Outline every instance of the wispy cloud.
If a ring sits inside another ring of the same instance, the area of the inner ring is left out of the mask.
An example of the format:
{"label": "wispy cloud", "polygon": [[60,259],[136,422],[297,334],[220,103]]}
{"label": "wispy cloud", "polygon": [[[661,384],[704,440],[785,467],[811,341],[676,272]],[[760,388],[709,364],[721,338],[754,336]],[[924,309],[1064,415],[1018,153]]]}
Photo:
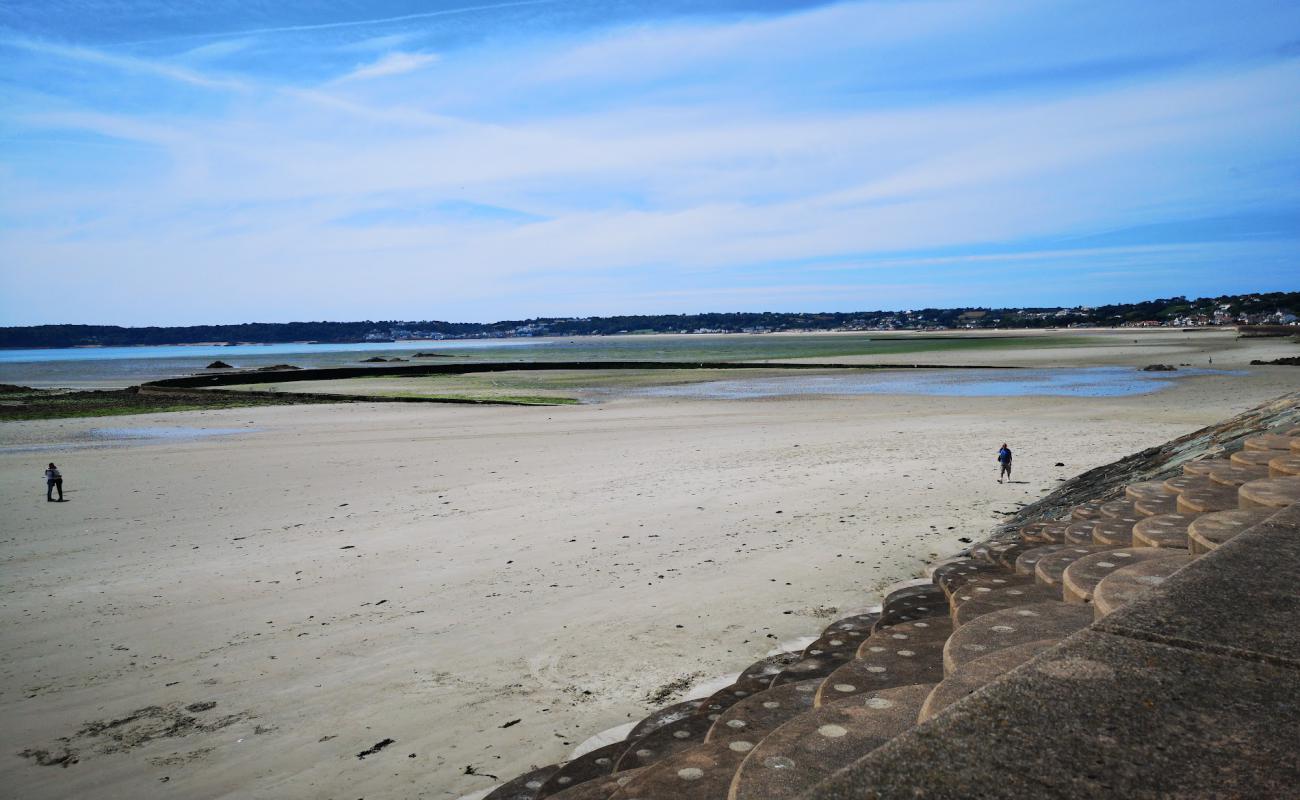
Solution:
{"label": "wispy cloud", "polygon": [[[1226,236],[1195,223],[1213,217],[1300,219],[1300,61],[1278,49],[1283,33],[1300,25],[1300,11],[1267,4],[1231,15],[1208,1],[1178,11],[1105,0],[1098,4],[848,3],[778,14],[659,19],[614,28],[553,26],[543,33],[515,31],[443,48],[429,18],[407,19],[401,31],[357,42],[330,34],[336,23],[277,26],[211,49],[140,48],[132,55],[84,45],[10,40],[23,88],[7,90],[2,120],[10,143],[0,158],[0,260],[0,319],[16,322],[94,319],[107,301],[120,322],[386,316],[472,318],[728,308],[848,308],[967,302],[1090,302],[1179,293],[1291,287],[1300,253],[1300,225],[1271,222],[1250,236]],[[54,304],[41,277],[52,270],[67,288]],[[1058,29],[1064,11],[1074,14],[1068,37]],[[1141,34],[1154,24],[1165,32],[1158,41]],[[1097,277],[1127,270],[1126,282]]]}
{"label": "wispy cloud", "polygon": [[373,62],[359,66],[351,72],[341,77],[340,81],[362,80],[399,75],[417,70],[440,60],[438,55],[429,53],[391,52]]}

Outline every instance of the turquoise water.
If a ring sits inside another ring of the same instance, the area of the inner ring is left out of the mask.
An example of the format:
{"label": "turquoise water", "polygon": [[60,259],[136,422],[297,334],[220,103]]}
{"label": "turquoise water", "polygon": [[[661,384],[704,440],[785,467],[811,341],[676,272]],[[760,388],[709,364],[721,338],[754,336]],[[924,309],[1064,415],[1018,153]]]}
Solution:
{"label": "turquoise water", "polygon": [[1096,368],[950,370],[859,372],[830,375],[797,375],[749,379],[735,379],[641,389],[629,393],[638,396],[730,400],[815,395],[849,395],[882,394],[978,397],[1026,396],[1116,397],[1152,393],[1171,387],[1178,378],[1199,375],[1225,375],[1246,373],[1220,370],[1182,369],[1175,372],[1147,372],[1125,367],[1100,367]]}

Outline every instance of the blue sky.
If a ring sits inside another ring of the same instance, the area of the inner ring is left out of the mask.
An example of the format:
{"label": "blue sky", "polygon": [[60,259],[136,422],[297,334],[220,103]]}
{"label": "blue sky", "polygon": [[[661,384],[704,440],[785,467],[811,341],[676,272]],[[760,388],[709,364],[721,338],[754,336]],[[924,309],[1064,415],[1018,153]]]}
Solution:
{"label": "blue sky", "polygon": [[160,0],[11,0],[0,6],[0,325],[66,322],[141,324],[379,318],[485,320],[534,316],[753,310],[839,310],[964,305],[1054,305],[1300,288],[1300,4],[1293,2],[940,1],[837,3],[742,0],[415,2],[408,0],[171,3]]}

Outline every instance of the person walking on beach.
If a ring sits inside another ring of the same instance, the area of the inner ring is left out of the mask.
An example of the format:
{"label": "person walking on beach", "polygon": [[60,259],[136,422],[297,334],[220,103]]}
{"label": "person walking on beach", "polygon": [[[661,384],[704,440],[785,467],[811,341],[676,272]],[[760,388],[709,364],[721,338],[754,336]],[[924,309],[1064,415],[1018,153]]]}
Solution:
{"label": "person walking on beach", "polygon": [[49,463],[47,470],[44,472],[47,485],[47,502],[54,502],[53,494],[57,489],[58,495],[58,502],[63,502],[62,475],[54,463]]}
{"label": "person walking on beach", "polygon": [[1003,443],[997,454],[997,460],[1001,466],[998,482],[1002,484],[1004,476],[1009,481],[1011,477],[1012,456],[1012,452],[1006,443]]}

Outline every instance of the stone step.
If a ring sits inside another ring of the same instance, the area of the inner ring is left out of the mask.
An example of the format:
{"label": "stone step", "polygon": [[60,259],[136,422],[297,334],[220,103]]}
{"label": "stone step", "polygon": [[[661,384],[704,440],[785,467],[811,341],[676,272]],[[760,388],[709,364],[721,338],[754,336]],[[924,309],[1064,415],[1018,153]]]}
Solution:
{"label": "stone step", "polygon": [[740,739],[724,742],[700,744],[681,751],[645,769],[609,796],[609,800],[631,800],[635,798],[670,798],[674,800],[725,800],[729,787],[738,767],[757,742]]}
{"label": "stone step", "polygon": [[1238,464],[1225,464],[1215,468],[1206,476],[1211,483],[1235,488],[1245,483],[1269,477],[1269,469],[1265,466],[1246,466]]}
{"label": "stone step", "polygon": [[630,743],[625,740],[604,746],[571,760],[563,765],[544,782],[537,795],[538,798],[546,798],[577,785],[611,775],[617,762]]}
{"label": "stone step", "polygon": [[1095,524],[1093,530],[1093,541],[1097,544],[1103,544],[1118,547],[1127,547],[1132,545],[1132,529],[1136,523],[1125,520],[1109,519],[1104,519]]}
{"label": "stone step", "polygon": [[1130,499],[1108,501],[1101,506],[1101,515],[1103,519],[1112,519],[1136,523],[1142,516],[1136,512],[1134,504]]}
{"label": "stone step", "polygon": [[1084,605],[1068,604],[1062,601],[1051,601],[996,611],[965,623],[950,636],[943,651],[944,675],[950,675],[961,666],[980,657],[1004,648],[1046,639],[1059,640],[1089,625],[1093,619],[1092,609]]}
{"label": "stone step", "polygon": [[1056,644],[1058,640],[1049,639],[1025,643],[1017,646],[1002,649],[969,662],[935,686],[920,710],[917,721],[920,724],[950,705],[962,699]]}
{"label": "stone step", "polygon": [[1187,462],[1183,464],[1183,474],[1191,476],[1205,476],[1216,465],[1226,462],[1228,458],[1206,458]]}
{"label": "stone step", "polygon": [[1242,509],[1214,512],[1198,516],[1188,527],[1188,535],[1189,549],[1192,554],[1202,554],[1217,548],[1227,541],[1243,531],[1260,523],[1275,513],[1273,509]]}
{"label": "stone step", "polygon": [[839,619],[827,626],[822,633],[823,637],[847,638],[859,642],[869,636],[882,614],[872,612],[858,615],[853,615]]}
{"label": "stone step", "polygon": [[1282,452],[1290,453],[1289,449],[1284,451],[1270,449],[1262,450],[1252,450],[1246,449],[1234,453],[1230,458],[1230,463],[1238,466],[1255,467],[1267,467],[1269,461]]}
{"label": "stone step", "polygon": [[[778,684],[792,681],[781,681],[782,676],[786,675],[787,671],[810,660],[805,651],[797,654],[783,653],[760,660],[742,672],[732,684],[705,698],[694,716],[702,716],[711,721],[716,720],[725,710],[751,696]],[[814,660],[835,658],[835,655],[815,656]],[[850,651],[842,657],[852,657]],[[780,670],[773,674],[774,669]]]}
{"label": "stone step", "polygon": [[771,683],[772,688],[784,685],[814,679],[820,679],[830,674],[841,665],[853,658],[853,650],[842,649],[815,655],[807,655],[798,662],[790,666],[777,675]]}
{"label": "stone step", "polygon": [[1280,509],[1296,503],[1300,503],[1300,477],[1271,478],[1254,481],[1242,485],[1239,489],[1239,504],[1241,508],[1267,508]]}
{"label": "stone step", "polygon": [[1190,484],[1195,484],[1198,478],[1204,478],[1207,473],[1189,474],[1185,473],[1183,474],[1169,478],[1164,481],[1164,485],[1168,492],[1175,495],[1179,494]]}
{"label": "stone step", "polygon": [[1290,455],[1278,456],[1272,459],[1268,465],[1270,477],[1300,476],[1300,454],[1295,455]]}
{"label": "stone step", "polygon": [[1071,511],[1071,518],[1076,521],[1089,520],[1097,520],[1100,516],[1100,502],[1089,501],[1074,506]]}
{"label": "stone step", "polygon": [[1162,481],[1153,480],[1128,484],[1125,488],[1125,498],[1134,501],[1150,498],[1162,498],[1170,493]]}
{"label": "stone step", "polygon": [[1034,582],[1032,576],[1004,572],[1002,573],[979,576],[968,581],[962,586],[957,589],[949,599],[950,610],[955,613],[956,609],[967,602],[1002,588],[1029,585]]}
{"label": "stone step", "polygon": [[757,742],[769,732],[794,716],[814,707],[814,699],[821,680],[815,679],[797,683],[787,684],[758,693],[732,706],[720,715],[706,734],[705,742],[730,741],[738,738]]}
{"label": "stone step", "polygon": [[607,800],[615,791],[629,783],[643,772],[639,769],[626,771],[597,778],[581,784],[576,785],[549,796],[551,800]]}
{"label": "stone step", "polygon": [[1135,525],[1132,532],[1134,547],[1147,548],[1188,548],[1187,531],[1189,525],[1201,515],[1197,514],[1171,513],[1149,517]]}
{"label": "stone step", "polygon": [[[665,725],[630,743],[615,764],[615,772],[651,766],[703,742],[714,722],[711,717],[720,717],[724,707],[706,714],[703,711]],[[725,707],[736,704],[732,702]]]}
{"label": "stone step", "polygon": [[1070,521],[1049,521],[1044,523],[1031,533],[1022,533],[1022,541],[1042,544],[1063,543],[1065,531]]}
{"label": "stone step", "polygon": [[1152,559],[1113,572],[1099,583],[1094,593],[1093,604],[1095,617],[1099,619],[1151,589],[1194,560],[1196,556],[1189,554],[1181,554]]}
{"label": "stone step", "polygon": [[1246,439],[1243,444],[1243,449],[1256,451],[1273,450],[1290,450],[1294,443],[1294,437],[1278,434],[1261,434]]}
{"label": "stone step", "polygon": [[1015,574],[1023,576],[1033,576],[1039,560],[1051,554],[1076,545],[1064,544],[1055,544],[1051,545],[1042,545],[1025,551],[1017,558],[1015,566]]}
{"label": "stone step", "polygon": [[1146,517],[1176,512],[1177,494],[1167,492],[1160,496],[1144,498],[1134,501],[1135,511],[1140,515]]}
{"label": "stone step", "polygon": [[999,552],[998,555],[998,564],[1006,571],[1014,572],[1016,562],[1023,553],[1040,545],[1024,542],[1019,542],[1013,546]]}
{"label": "stone step", "polygon": [[862,641],[870,634],[870,627],[865,631],[838,631],[823,635],[808,645],[803,654],[804,659],[826,657],[839,658],[847,660],[853,657]]}
{"label": "stone step", "polygon": [[1143,561],[1168,557],[1169,552],[1147,547],[1118,548],[1108,552],[1093,554],[1080,559],[1069,566],[1065,571],[1063,579],[1063,593],[1065,601],[1071,603],[1091,603],[1097,585],[1106,577],[1116,571]]}
{"label": "stone step", "polygon": [[1033,545],[1033,543],[1027,543],[1017,538],[1011,540],[982,542],[972,547],[969,556],[974,560],[992,565],[1005,567],[1007,557],[1009,553],[1015,553],[1010,558],[1013,566],[1015,557]]}
{"label": "stone step", "polygon": [[536,800],[549,778],[558,772],[560,765],[552,764],[525,773],[503,784],[485,796],[482,800]]}
{"label": "stone step", "polygon": [[1000,574],[1006,571],[999,566],[977,562],[970,559],[959,559],[941,565],[934,570],[933,577],[935,584],[942,588],[945,594],[945,599],[956,589],[973,576],[985,574]]}
{"label": "stone step", "polygon": [[1085,520],[1073,523],[1067,528],[1065,538],[1067,544],[1084,545],[1094,543],[1093,534],[1093,530],[1096,524],[1097,520]]}
{"label": "stone step", "polygon": [[1058,599],[1063,599],[1062,588],[1063,575],[1066,569],[1073,563],[1084,557],[1101,552],[1108,552],[1116,548],[1108,545],[1089,545],[1087,546],[1073,546],[1046,556],[1039,560],[1035,568],[1035,579],[1040,584],[1058,591]]}
{"label": "stone step", "polygon": [[827,704],[793,719],[772,732],[746,756],[734,778],[727,800],[770,800],[796,797],[833,772],[863,756],[914,726],[920,709],[933,688],[933,683],[888,689]]}
{"label": "stone step", "polygon": [[893,591],[883,600],[881,617],[873,626],[873,630],[946,613],[947,596],[942,587],[932,583]]}
{"label": "stone step", "polygon": [[1219,484],[1215,484],[1210,486],[1187,489],[1178,495],[1177,508],[1179,513],[1205,513],[1238,508],[1237,489]]}
{"label": "stone step", "polygon": [[705,698],[699,698],[684,701],[665,707],[653,712],[638,723],[627,736],[628,741],[636,740],[663,726],[695,714],[704,704]]}
{"label": "stone step", "polygon": [[959,627],[974,619],[998,610],[1062,599],[1060,590],[1028,580],[1025,584],[998,589],[964,603],[954,611],[952,619],[955,627]]}
{"label": "stone step", "polygon": [[942,678],[942,653],[944,644],[952,631],[951,624],[940,624],[939,619],[921,623],[926,627],[918,628],[916,624],[897,626],[889,631],[875,634],[862,645],[857,658],[841,666],[823,680],[814,699],[814,705],[819,706],[859,694],[917,683],[936,682]]}

